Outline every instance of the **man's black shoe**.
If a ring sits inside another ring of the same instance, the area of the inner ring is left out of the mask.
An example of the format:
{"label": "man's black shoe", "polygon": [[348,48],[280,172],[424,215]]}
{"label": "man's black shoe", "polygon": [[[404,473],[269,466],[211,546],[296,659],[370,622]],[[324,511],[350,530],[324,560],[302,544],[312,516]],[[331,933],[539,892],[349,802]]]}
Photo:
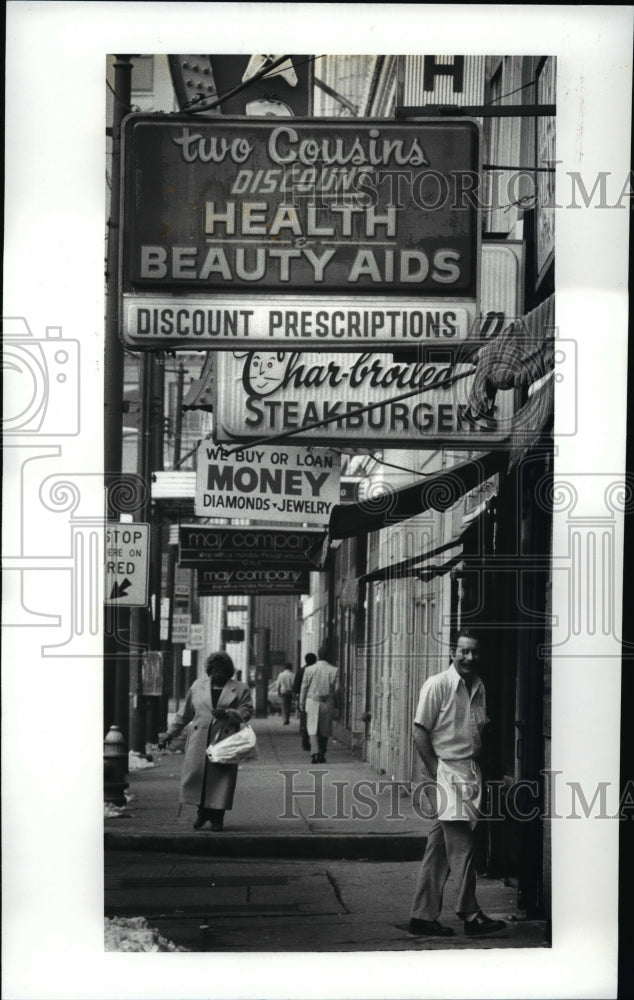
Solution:
{"label": "man's black shoe", "polygon": [[506,927],[506,923],[501,920],[494,920],[490,918],[480,911],[471,921],[464,920],[464,931],[467,936],[472,936],[485,935],[499,931]]}
{"label": "man's black shoe", "polygon": [[453,929],[442,925],[437,921],[428,921],[411,917],[408,930],[411,935],[422,935],[446,937],[453,936],[456,934]]}

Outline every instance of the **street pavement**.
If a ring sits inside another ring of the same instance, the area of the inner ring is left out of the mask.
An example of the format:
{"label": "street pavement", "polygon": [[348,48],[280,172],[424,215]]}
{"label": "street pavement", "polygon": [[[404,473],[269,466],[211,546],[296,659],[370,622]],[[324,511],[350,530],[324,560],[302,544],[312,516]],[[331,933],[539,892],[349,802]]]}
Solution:
{"label": "street pavement", "polygon": [[178,805],[182,752],[154,753],[152,768],[129,771],[128,807],[105,821],[105,912],[108,917],[143,917],[167,939],[191,951],[335,951],[547,947],[545,922],[524,920],[517,908],[517,889],[498,879],[478,878],[478,896],[484,912],[507,921],[506,930],[489,938],[466,939],[453,909],[454,888],[449,880],[443,922],[456,929],[455,939],[413,938],[406,931],[415,880],[431,822],[424,814],[427,801],[377,774],[341,744],[331,740],[325,765],[313,765],[301,747],[296,718],[286,727],[278,715],[252,722],[258,737],[258,759],[241,764],[233,809],[225,815],[225,829],[221,834],[191,828],[196,809]]}

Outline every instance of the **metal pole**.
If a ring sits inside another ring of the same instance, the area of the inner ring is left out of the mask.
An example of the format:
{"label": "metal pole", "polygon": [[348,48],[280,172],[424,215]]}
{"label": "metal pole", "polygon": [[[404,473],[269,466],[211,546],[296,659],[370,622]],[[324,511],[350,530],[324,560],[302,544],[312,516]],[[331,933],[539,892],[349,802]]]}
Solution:
{"label": "metal pole", "polygon": [[[145,754],[147,701],[143,693],[142,674],[143,653],[150,647],[150,631],[149,610],[145,608],[133,608],[131,612],[131,621],[137,645],[134,660],[135,673],[131,675],[130,680],[134,690],[134,700],[130,714],[130,728],[132,749],[141,754]],[[137,472],[147,489],[145,501],[139,512],[139,521],[146,523],[150,522],[151,503],[150,498],[152,463],[151,447],[153,422],[152,417],[153,375],[154,360],[153,355],[144,354],[141,361],[141,423],[137,456]]]}
{"label": "metal pole", "polygon": [[226,651],[227,645],[225,634],[228,623],[228,614],[227,609],[228,597],[223,595],[221,599],[222,604],[221,607],[221,634],[219,647],[222,651]]}
{"label": "metal pole", "polygon": [[[121,169],[120,144],[121,121],[130,111],[132,63],[130,55],[116,55],[114,65],[114,99],[112,119],[112,150],[110,212],[108,223],[108,247],[107,252],[104,381],[104,472],[106,487],[122,473],[122,420],[124,355],[122,342],[119,337],[118,309],[119,297],[119,227]],[[106,720],[106,730],[113,722],[119,726],[127,743],[129,723],[128,714],[129,654],[124,645],[122,633],[129,639],[129,614],[121,608],[105,606],[104,660],[104,703],[114,714],[114,719]]]}
{"label": "metal pole", "polygon": [[[151,398],[150,411],[151,431],[149,443],[150,456],[148,470],[148,495],[151,499],[151,481],[154,471],[163,471],[165,369],[160,358],[152,352],[151,373]],[[159,650],[162,547],[162,514],[157,503],[149,503],[149,520],[151,528],[150,567],[151,592],[155,595],[155,608],[156,622],[152,623],[152,610],[150,605],[145,613],[147,618],[147,639],[149,650]],[[160,720],[160,695],[146,696],[146,740],[151,743],[156,742],[161,725]]]}
{"label": "metal pole", "polygon": [[174,456],[173,467],[176,468],[181,458],[182,432],[182,411],[184,392],[184,384],[185,370],[182,361],[178,368],[177,382],[176,409],[174,420]]}
{"label": "metal pole", "polygon": [[124,353],[122,341],[119,336],[119,228],[121,168],[120,147],[121,122],[130,111],[132,57],[117,55],[114,64],[114,100],[112,126],[112,162],[106,281],[107,285],[106,304],[104,378],[104,469],[107,476],[120,474],[122,461],[122,418]]}

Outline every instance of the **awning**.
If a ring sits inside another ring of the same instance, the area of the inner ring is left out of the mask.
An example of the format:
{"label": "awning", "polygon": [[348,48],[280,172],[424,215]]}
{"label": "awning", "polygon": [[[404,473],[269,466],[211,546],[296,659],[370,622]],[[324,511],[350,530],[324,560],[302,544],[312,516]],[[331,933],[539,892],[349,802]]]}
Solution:
{"label": "awning", "polygon": [[359,577],[359,581],[367,583],[378,582],[388,579],[392,580],[406,577],[419,576],[423,573],[434,571],[434,576],[440,567],[427,567],[423,568],[420,564],[426,560],[463,544],[464,531],[451,540],[445,543],[416,556],[411,557],[398,563],[376,569]]}
{"label": "awning", "polygon": [[432,579],[437,576],[443,575],[453,569],[454,567],[462,562],[464,558],[463,554],[458,554],[442,564],[419,570],[417,574],[418,578],[423,582],[428,582]]}
{"label": "awning", "polygon": [[329,537],[335,539],[352,537],[372,531],[376,531],[398,522],[415,516],[429,509],[444,511],[450,508],[467,492],[495,473],[507,468],[509,454],[505,451],[494,451],[457,464],[446,470],[430,475],[419,483],[399,490],[394,490],[358,503],[334,506],[331,513],[329,527]]}

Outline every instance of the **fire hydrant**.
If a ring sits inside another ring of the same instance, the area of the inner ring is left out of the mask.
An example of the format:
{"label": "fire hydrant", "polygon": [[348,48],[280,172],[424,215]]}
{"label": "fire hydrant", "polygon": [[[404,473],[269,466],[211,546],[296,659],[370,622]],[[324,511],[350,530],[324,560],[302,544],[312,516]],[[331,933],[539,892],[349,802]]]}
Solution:
{"label": "fire hydrant", "polygon": [[104,740],[104,801],[120,806],[126,805],[124,792],[128,785],[126,778],[128,770],[128,758],[126,744],[123,734],[118,726],[112,725],[109,730]]}

